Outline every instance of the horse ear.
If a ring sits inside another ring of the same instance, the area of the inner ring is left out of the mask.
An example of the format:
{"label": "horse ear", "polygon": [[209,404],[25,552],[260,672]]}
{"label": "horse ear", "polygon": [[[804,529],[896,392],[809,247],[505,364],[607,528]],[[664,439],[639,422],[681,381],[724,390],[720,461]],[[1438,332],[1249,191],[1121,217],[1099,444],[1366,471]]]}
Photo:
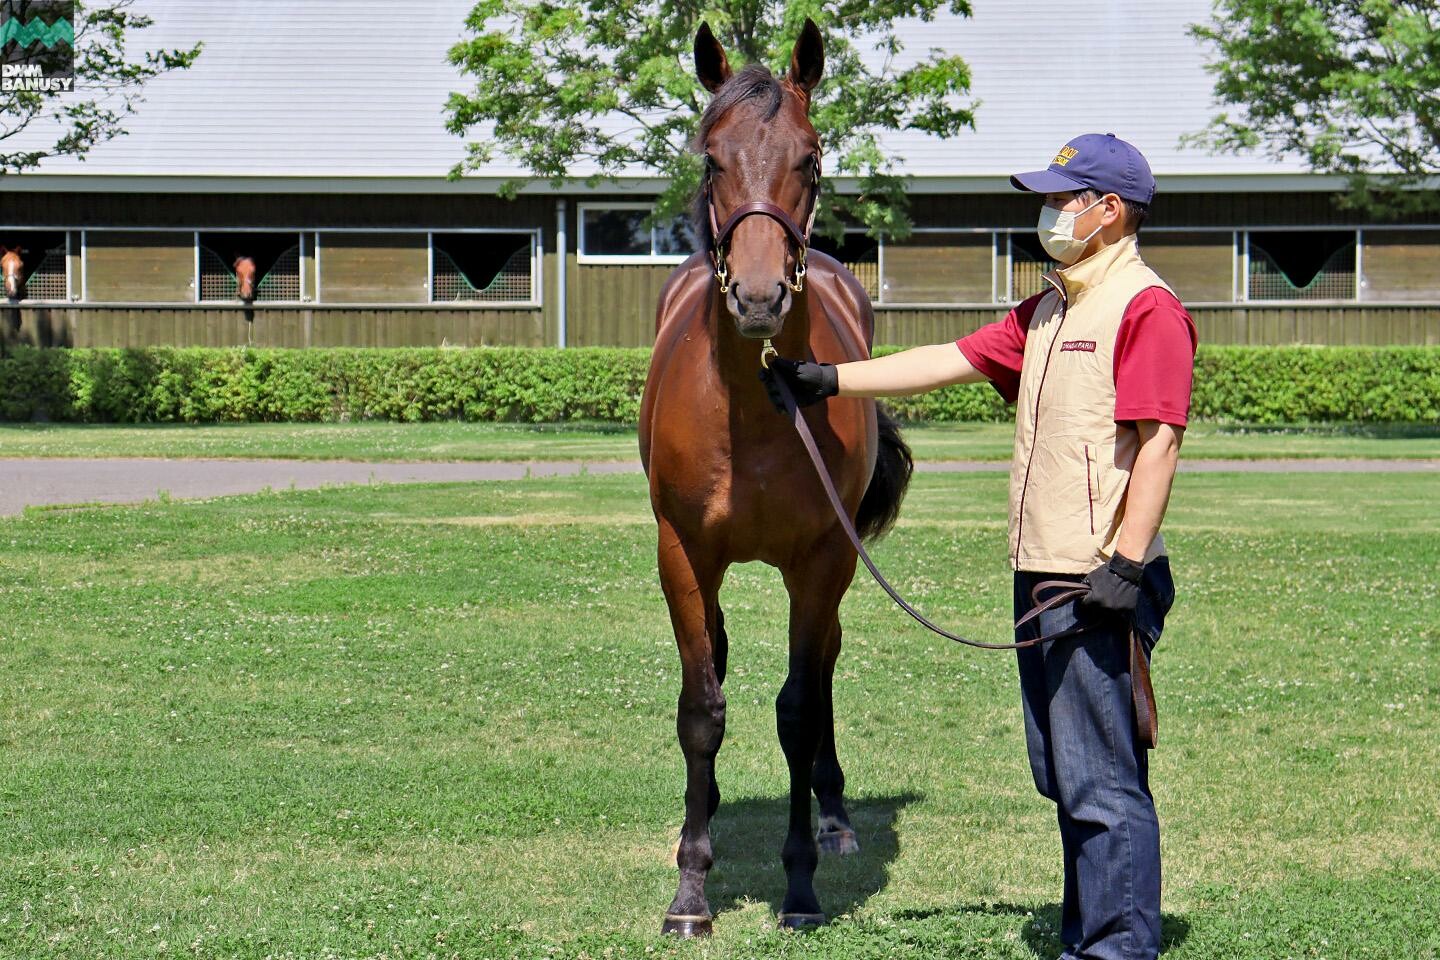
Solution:
{"label": "horse ear", "polygon": [[716,93],[731,76],[731,70],[724,50],[712,32],[707,22],[702,22],[696,35],[694,46],[694,57],[697,77],[703,86],[712,93]]}
{"label": "horse ear", "polygon": [[823,72],[824,64],[823,39],[819,30],[813,20],[807,17],[801,33],[793,49],[789,77],[791,81],[808,95],[818,83]]}

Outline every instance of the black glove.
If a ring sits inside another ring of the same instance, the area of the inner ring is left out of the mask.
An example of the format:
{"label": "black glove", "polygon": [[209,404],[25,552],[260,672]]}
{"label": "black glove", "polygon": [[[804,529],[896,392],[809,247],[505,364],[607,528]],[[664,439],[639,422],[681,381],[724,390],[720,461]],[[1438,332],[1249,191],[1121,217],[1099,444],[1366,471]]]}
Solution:
{"label": "black glove", "polygon": [[769,368],[760,370],[760,378],[778,412],[785,413],[784,402],[775,383],[775,378],[784,379],[798,407],[805,407],[838,394],[838,373],[834,364],[803,362],[777,357],[769,361]]}
{"label": "black glove", "polygon": [[1098,567],[1085,576],[1084,580],[1090,587],[1090,591],[1081,602],[1086,605],[1133,617],[1140,597],[1140,586],[1144,565],[1131,560],[1116,552],[1107,564]]}

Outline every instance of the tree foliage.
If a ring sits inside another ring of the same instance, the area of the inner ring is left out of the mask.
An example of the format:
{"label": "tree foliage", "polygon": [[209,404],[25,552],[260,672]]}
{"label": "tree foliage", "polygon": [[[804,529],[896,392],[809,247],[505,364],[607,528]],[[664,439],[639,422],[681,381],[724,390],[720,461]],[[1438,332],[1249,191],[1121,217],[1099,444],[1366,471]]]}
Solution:
{"label": "tree foliage", "polygon": [[1440,5],[1433,0],[1217,0],[1213,21],[1192,27],[1192,34],[1217,46],[1220,58],[1213,66],[1217,99],[1237,109],[1217,115],[1206,130],[1190,137],[1190,141],[1232,152],[1261,150],[1276,158],[1300,157],[1316,172],[1346,175],[1352,188],[1345,202],[1383,217],[1440,209],[1440,196],[1433,188],[1433,178],[1440,174]]}
{"label": "tree foliage", "polygon": [[[892,22],[905,17],[931,21],[938,11],[969,16],[968,0],[842,0],[838,3],[713,0],[707,5],[684,0],[479,0],[467,20],[469,37],[450,50],[450,60],[476,81],[470,92],[450,95],[447,126],[455,134],[477,133],[452,177],[483,167],[500,151],[534,176],[561,185],[578,164],[589,162],[599,172],[586,179],[592,186],[638,166],[670,181],[657,203],[656,217],[679,215],[700,183],[701,159],[688,149],[709,96],[696,81],[691,51],[699,23],[708,22],[726,49],[732,68],[759,61],[780,75],[808,15],[824,34],[826,68],[810,114],[824,147],[826,175],[857,178],[858,195],[823,194],[817,217],[817,230],[838,237],[842,219],[862,224],[872,232],[904,237],[909,231],[904,182],[877,144],[878,131],[910,129],[948,138],[973,124],[973,112],[960,98],[969,90],[970,72],[962,59],[934,49],[910,67],[895,66],[903,51]],[[873,45],[879,66],[863,63],[860,51]],[[510,180],[503,191],[512,197],[520,184]]]}
{"label": "tree foliage", "polygon": [[[93,147],[123,134],[122,119],[138,108],[146,82],[165,71],[188,68],[200,54],[201,43],[190,49],[148,50],[136,59],[127,52],[127,33],[149,26],[153,20],[130,10],[134,0],[120,0],[92,4],[76,0],[74,20],[74,90],[66,93],[18,91],[0,93],[0,175],[23,172],[50,156],[67,155],[83,158]],[[19,148],[4,150],[4,141],[26,133]],[[16,6],[23,16],[26,5],[23,1]],[[29,145],[39,138],[45,141],[37,146]]]}

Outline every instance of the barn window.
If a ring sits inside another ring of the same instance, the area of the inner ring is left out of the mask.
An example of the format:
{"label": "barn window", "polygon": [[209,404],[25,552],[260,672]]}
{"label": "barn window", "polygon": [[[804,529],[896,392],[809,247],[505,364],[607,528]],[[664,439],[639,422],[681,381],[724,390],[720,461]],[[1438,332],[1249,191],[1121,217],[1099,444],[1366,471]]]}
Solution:
{"label": "barn window", "polygon": [[583,203],[579,205],[579,261],[596,263],[652,260],[679,263],[698,249],[698,240],[688,217],[680,216],[666,222],[652,225],[648,222],[653,208],[648,204],[631,203],[602,205]]}
{"label": "barn window", "polygon": [[67,232],[63,231],[0,230],[0,246],[13,250],[18,248],[21,259],[19,301],[70,300],[70,284],[68,266]]}
{"label": "barn window", "polygon": [[1170,285],[1183,303],[1230,302],[1235,299],[1235,236],[1232,230],[1147,230],[1139,237],[1139,252],[1144,261]]}
{"label": "barn window", "polygon": [[921,228],[904,240],[885,239],[883,252],[882,301],[891,304],[942,304],[987,303],[993,301],[994,241],[992,233],[931,230]]}
{"label": "barn window", "polygon": [[872,301],[880,300],[880,243],[858,229],[847,229],[841,241],[817,234],[812,237],[810,247],[838,259],[861,283]]}
{"label": "barn window", "polygon": [[1061,266],[1046,254],[1037,236],[1031,231],[1007,233],[1009,276],[1006,286],[1008,290],[1008,302],[1020,302],[1049,288],[1043,278],[1044,274]]}
{"label": "barn window", "polygon": [[1247,300],[1355,300],[1357,296],[1356,256],[1358,247],[1356,232],[1352,230],[1268,231],[1249,231],[1247,238]]}
{"label": "barn window", "polygon": [[492,302],[533,303],[538,301],[537,264],[537,235],[533,232],[457,232],[432,234],[431,297],[432,302]]}
{"label": "barn window", "polygon": [[190,231],[166,230],[108,230],[89,229],[81,231],[83,298],[93,302],[181,303],[195,301],[196,279],[194,234]]}
{"label": "barn window", "polygon": [[1363,300],[1379,302],[1417,302],[1429,304],[1440,300],[1440,229],[1367,229],[1363,233],[1361,296]]}
{"label": "barn window", "polygon": [[429,241],[425,232],[381,232],[336,230],[319,232],[316,243],[317,301],[332,303],[369,304],[424,303],[429,301]]}
{"label": "barn window", "polygon": [[254,302],[295,302],[301,300],[301,274],[302,238],[298,233],[235,231],[203,232],[199,234],[200,301],[234,301],[239,299],[239,281],[236,264],[240,258],[251,258],[255,267]]}

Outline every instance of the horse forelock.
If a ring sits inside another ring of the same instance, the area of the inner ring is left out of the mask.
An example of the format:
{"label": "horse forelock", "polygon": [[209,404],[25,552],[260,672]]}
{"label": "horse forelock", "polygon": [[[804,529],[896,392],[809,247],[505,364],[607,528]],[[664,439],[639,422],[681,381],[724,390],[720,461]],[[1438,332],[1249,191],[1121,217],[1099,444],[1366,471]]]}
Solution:
{"label": "horse forelock", "polygon": [[[718,122],[733,109],[743,103],[758,101],[757,118],[768,123],[779,113],[788,92],[806,102],[804,94],[787,81],[780,80],[763,64],[751,63],[732,75],[714,96],[702,115],[699,128],[692,144],[692,150],[703,154],[709,135]],[[692,203],[692,218],[695,235],[699,238],[702,251],[708,251],[714,246],[705,191],[703,182]]]}

